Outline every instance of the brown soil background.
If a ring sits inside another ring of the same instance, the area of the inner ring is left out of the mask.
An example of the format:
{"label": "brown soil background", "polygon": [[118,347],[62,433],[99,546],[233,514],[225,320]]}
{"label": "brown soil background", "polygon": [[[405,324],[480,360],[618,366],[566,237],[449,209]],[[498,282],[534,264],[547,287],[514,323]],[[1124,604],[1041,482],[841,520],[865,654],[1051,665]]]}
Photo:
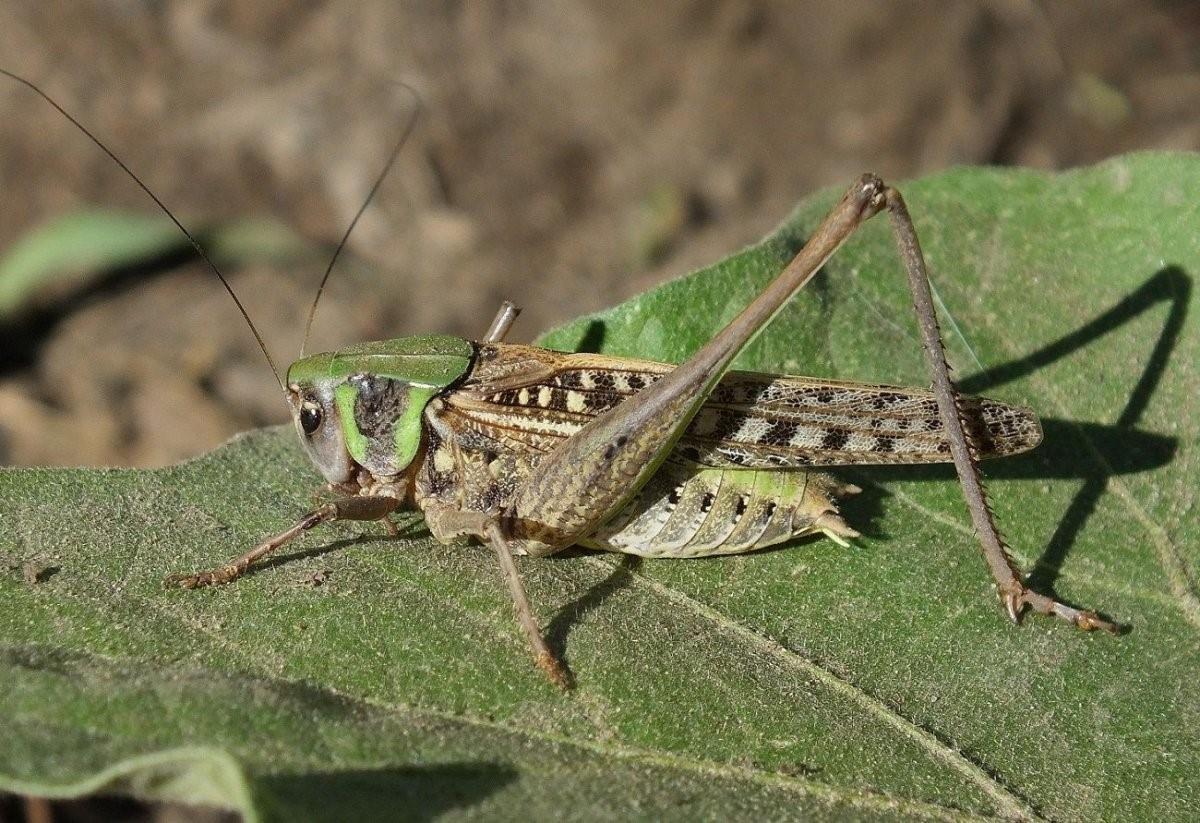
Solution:
{"label": "brown soil background", "polygon": [[[426,114],[350,243],[350,266],[336,277],[317,324],[316,347],[430,331],[479,335],[504,297],[526,308],[513,339],[527,339],[553,323],[612,304],[666,278],[715,260],[768,232],[806,194],[869,170],[897,180],[960,164],[1017,164],[1050,169],[1091,163],[1118,152],[1146,148],[1193,149],[1200,143],[1200,13],[1192,3],[1069,2],[842,3],[659,0],[655,2],[228,2],[221,0],[91,2],[18,0],[0,4],[0,64],[35,80],[99,134],[190,225],[269,213],[284,220],[313,242],[330,248],[355,212],[412,107],[401,80],[420,90]],[[159,465],[207,450],[240,429],[285,419],[285,409],[247,331],[213,277],[203,267],[187,263],[138,273],[52,300],[0,333],[0,463]],[[24,89],[6,80],[0,87],[0,250],[56,215],[87,206],[153,211],[143,194],[62,118]],[[248,265],[229,274],[285,366],[324,261],[295,266]]]}

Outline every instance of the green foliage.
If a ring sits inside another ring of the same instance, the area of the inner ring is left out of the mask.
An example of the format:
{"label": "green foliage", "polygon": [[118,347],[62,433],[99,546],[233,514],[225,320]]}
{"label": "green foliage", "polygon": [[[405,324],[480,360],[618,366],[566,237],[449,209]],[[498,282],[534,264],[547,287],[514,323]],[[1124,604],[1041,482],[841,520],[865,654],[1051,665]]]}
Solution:
{"label": "green foliage", "polygon": [[[1200,163],[1195,156],[1136,155],[1058,177],[1023,171],[957,170],[905,186],[942,300],[950,354],[968,389],[1035,406],[1044,417],[1047,442],[1028,456],[987,465],[997,512],[1021,562],[1068,601],[1099,608],[1132,627],[1125,637],[1092,636],[1041,618],[1016,629],[1005,620],[979,556],[952,472],[944,467],[856,471],[850,476],[866,489],[844,512],[867,535],[849,550],[820,539],[741,558],[642,562],[585,553],[520,564],[549,636],[578,677],[578,692],[562,696],[535,670],[488,549],[434,544],[414,515],[397,541],[371,525],[320,530],[229,587],[193,592],[163,590],[164,574],[215,565],[303,513],[317,479],[286,430],[251,433],[192,463],[159,471],[7,470],[0,477],[0,664],[0,788],[58,795],[108,788],[240,808],[251,818],[366,819],[486,816],[509,818],[934,818],[1043,816],[1060,820],[1185,819],[1200,804],[1200,602],[1197,589],[1197,397],[1200,380],[1192,279],[1200,268]],[[872,221],[738,363],[743,367],[921,385],[926,383],[903,279],[883,220]],[[546,336],[551,343],[673,360],[683,359],[765,283],[837,194],[829,191],[805,202],[775,237],[718,265]]]}
{"label": "green foliage", "polygon": [[[61,293],[85,286],[124,267],[151,264],[191,250],[189,244],[167,217],[94,210],[67,214],[26,235],[0,259],[0,321],[18,313],[47,293]],[[247,219],[215,227],[199,234],[203,246],[216,263],[257,258],[288,259],[306,253],[305,243],[277,220]]]}

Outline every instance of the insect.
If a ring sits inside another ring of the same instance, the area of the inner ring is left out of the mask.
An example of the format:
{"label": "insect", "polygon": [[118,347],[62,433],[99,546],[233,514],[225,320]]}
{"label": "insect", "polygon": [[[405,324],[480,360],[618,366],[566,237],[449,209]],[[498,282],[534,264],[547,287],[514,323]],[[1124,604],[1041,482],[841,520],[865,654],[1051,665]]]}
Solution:
{"label": "insect", "polygon": [[[1084,630],[1117,628],[1091,610],[1076,609],[1029,588],[996,529],[980,476],[979,459],[1025,452],[1041,440],[1040,424],[1029,409],[960,395],[951,381],[916,232],[900,192],[869,173],[854,183],[787,266],[741,313],[682,365],[556,351],[504,342],[518,311],[505,303],[480,341],[429,335],[364,343],[297,359],[282,379],[261,337],[222,274],[211,264],[252,329],[287,399],[301,444],[338,498],[315,509],[286,530],[214,570],[169,576],[169,584],[192,588],[232,582],[258,560],[324,522],[384,520],[400,507],[419,508],[432,535],[441,542],[473,537],[492,546],[538,666],[558,685],[569,686],[568,672],[545,643],[513,556],[545,557],[573,545],[653,557],[699,557],[748,552],[807,535],[823,534],[839,541],[857,534],[838,514],[837,498],[858,490],[820,470],[841,465],[953,462],[983,553],[1009,617],[1017,623],[1025,609],[1065,619]],[[887,211],[912,294],[933,390],[729,371],[730,363],[861,224],[881,211]],[[31,83],[15,77],[46,99],[110,155],[107,148]],[[376,183],[376,189],[403,143],[402,137]]]}

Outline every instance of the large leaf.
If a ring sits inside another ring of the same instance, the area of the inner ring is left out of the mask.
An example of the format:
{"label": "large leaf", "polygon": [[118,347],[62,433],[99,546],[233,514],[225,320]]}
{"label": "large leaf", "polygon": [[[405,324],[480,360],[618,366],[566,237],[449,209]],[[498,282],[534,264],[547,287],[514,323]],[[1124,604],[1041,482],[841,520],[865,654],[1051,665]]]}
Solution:
{"label": "large leaf", "polygon": [[[316,479],[286,430],[252,433],[190,464],[159,471],[10,470],[0,474],[0,544],[10,571],[0,571],[0,787],[63,796],[101,787],[240,808],[251,817],[365,818],[485,815],[534,818],[1036,816],[1068,820],[1186,818],[1200,800],[1200,606],[1196,583],[1197,397],[1200,365],[1191,283],[1200,265],[1200,162],[1194,156],[1138,155],[1058,177],[1022,171],[959,170],[905,186],[942,300],[950,354],[968,389],[1035,406],[1045,418],[1046,443],[1031,455],[988,465],[996,509],[1022,563],[1067,600],[1099,608],[1131,626],[1126,636],[1089,635],[1041,618],[1015,628],[1004,619],[980,559],[952,473],[944,468],[854,472],[866,491],[844,509],[866,536],[848,549],[820,539],[742,558],[634,563],[585,552],[521,565],[546,630],[579,679],[576,693],[560,695],[534,669],[487,549],[433,544],[415,515],[399,540],[372,526],[320,530],[229,587],[193,592],[163,590],[163,574],[214,565],[303,512]],[[922,385],[926,382],[900,270],[883,220],[873,221],[739,361],[745,367]],[[805,203],[773,239],[702,272],[548,336],[554,343],[675,360],[686,357],[769,279],[838,193],[829,191]]]}

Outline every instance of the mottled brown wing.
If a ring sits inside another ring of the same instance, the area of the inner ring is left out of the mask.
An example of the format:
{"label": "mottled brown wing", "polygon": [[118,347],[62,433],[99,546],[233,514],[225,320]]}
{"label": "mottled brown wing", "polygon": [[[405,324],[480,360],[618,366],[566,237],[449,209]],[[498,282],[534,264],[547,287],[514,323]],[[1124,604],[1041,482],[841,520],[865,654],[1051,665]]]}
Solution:
{"label": "mottled brown wing", "polygon": [[[826,466],[852,464],[898,464],[950,462],[949,448],[935,398],[928,390],[797,377],[732,372],[719,384],[689,427],[678,448],[683,456],[709,466],[742,466],[750,468]],[[963,398],[965,422],[983,457],[1010,455],[1029,450],[1041,441],[1041,427],[1031,410],[981,398]]]}
{"label": "mottled brown wing", "polygon": [[[848,382],[732,371],[723,379],[687,429],[672,457],[714,467],[799,469],[817,466],[951,462],[934,396],[925,390]],[[507,448],[544,453],[583,427],[590,419],[624,401],[674,367],[666,364],[588,354],[565,354],[527,346],[502,344],[483,347],[472,376],[445,399],[445,417],[449,424],[481,434]],[[966,398],[965,405],[968,428],[974,435],[983,457],[1009,455],[1032,449],[1041,439],[1040,425],[1030,410],[984,399]]]}

